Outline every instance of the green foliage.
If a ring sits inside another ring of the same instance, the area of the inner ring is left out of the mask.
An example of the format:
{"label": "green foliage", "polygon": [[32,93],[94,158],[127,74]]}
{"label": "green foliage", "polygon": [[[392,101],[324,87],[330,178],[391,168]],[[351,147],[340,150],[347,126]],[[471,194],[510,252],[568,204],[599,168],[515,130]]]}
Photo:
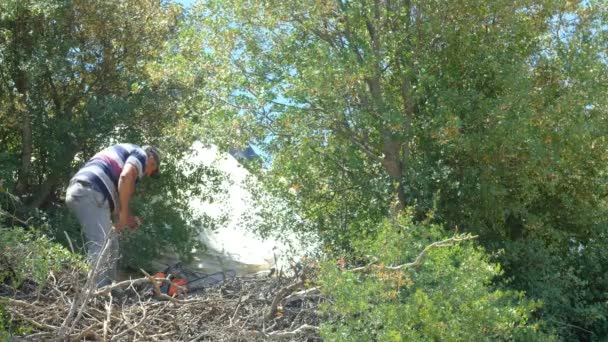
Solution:
{"label": "green foliage", "polygon": [[[529,28],[539,17],[515,19],[523,21],[526,32],[519,31],[520,24],[511,23],[515,40],[504,40],[500,31],[490,31],[489,35],[498,34],[494,43],[502,41],[506,43],[489,54],[481,49],[462,51],[468,60],[449,58],[448,82],[437,82],[436,96],[426,109],[429,114],[417,128],[420,138],[422,172],[417,173],[412,188],[428,205],[431,194],[439,191],[438,217],[451,226],[467,226],[492,239],[517,239],[527,235],[552,235],[553,230],[584,236],[605,217],[606,162],[608,146],[605,136],[607,129],[606,97],[600,92],[608,83],[606,58],[598,58],[606,44],[605,26],[601,23],[608,10],[605,5],[588,5],[571,3],[561,6],[549,5],[550,15]],[[516,48],[512,44],[526,44],[525,48]],[[573,20],[557,19],[570,16]],[[473,77],[463,79],[462,74]],[[530,36],[537,29],[538,35]]]}
{"label": "green foliage", "polygon": [[[24,200],[25,204],[37,208],[56,203],[64,186],[80,160],[86,158],[112,142],[125,141],[141,143],[150,142],[163,136],[166,127],[175,128],[182,115],[179,99],[187,93],[178,78],[160,77],[153,66],[167,54],[175,53],[166,49],[166,41],[172,38],[181,13],[180,7],[156,3],[109,1],[92,4],[75,2],[29,0],[25,1],[4,1],[0,6],[0,52],[3,62],[0,66],[0,148],[4,162],[0,174],[6,187]],[[140,22],[134,26],[133,19],[138,17]]]}
{"label": "green foliage", "polygon": [[[2,295],[11,295],[10,291],[31,291],[35,288],[40,289],[44,287],[50,274],[54,273],[57,277],[61,272],[71,272],[75,270],[83,273],[87,270],[87,266],[80,255],[72,253],[60,244],[54,242],[41,232],[32,228],[28,230],[18,227],[8,228],[0,224],[0,282],[2,286]],[[9,340],[10,334],[26,334],[31,331],[32,327],[26,324],[15,324],[4,309],[2,299],[0,296],[0,341]]]}
{"label": "green foliage", "polygon": [[[569,247],[571,239],[590,245],[604,229],[607,212],[608,112],[608,65],[606,56],[608,7],[604,1],[511,0],[483,1],[308,1],[292,2],[270,1],[254,6],[245,0],[207,0],[194,7],[193,29],[198,31],[206,54],[199,57],[213,76],[209,90],[200,91],[195,107],[199,116],[196,127],[224,145],[253,141],[267,156],[268,173],[261,169],[265,182],[311,227],[319,233],[331,253],[364,253],[356,241],[372,241],[380,231],[382,219],[406,206],[415,206],[418,221],[430,210],[435,210],[435,220],[450,228],[480,234],[480,244],[492,251],[504,247],[504,267],[512,286],[543,300],[546,312],[558,313],[561,297],[533,292],[529,284],[541,284],[546,272],[521,272],[529,263],[520,252],[528,243],[556,247],[538,249],[540,264],[551,263],[550,269],[587,269],[582,262],[601,263],[602,255],[554,260]],[[579,336],[604,337],[602,299],[591,284],[603,281],[583,272],[574,271],[567,278],[550,278],[557,292],[586,297],[575,314],[545,317],[560,324],[545,322],[550,329]]]}
{"label": "green foliage", "polygon": [[79,255],[72,253],[64,247],[59,244],[52,241],[44,234],[31,230],[27,231],[19,227],[13,228],[0,227],[0,261],[2,264],[0,268],[0,281],[7,283],[16,288],[22,285],[25,280],[33,281],[39,286],[43,286],[46,282],[50,272],[59,272],[65,270],[69,270],[74,268],[83,270],[87,267]]}
{"label": "green foliage", "polygon": [[31,326],[26,323],[18,322],[11,320],[10,316],[3,307],[3,303],[0,298],[0,342],[9,342],[15,340],[11,337],[16,336],[27,336],[36,330]]}
{"label": "green foliage", "polygon": [[323,336],[328,340],[348,341],[355,336],[361,340],[392,341],[434,341],[439,340],[462,341],[494,341],[498,340],[547,341],[552,340],[551,336],[540,333],[537,324],[531,321],[532,314],[541,307],[539,302],[526,300],[521,292],[497,289],[492,286],[492,279],[502,273],[500,265],[490,263],[483,250],[471,243],[462,243],[451,246],[431,249],[418,267],[405,267],[395,270],[385,267],[411,262],[431,242],[445,237],[442,228],[434,225],[413,223],[410,215],[404,215],[397,219],[385,221],[380,228],[378,237],[358,242],[357,253],[375,257],[378,267],[359,272],[346,271],[338,268],[335,263],[325,263],[321,272],[322,289],[330,296],[330,302],[325,309],[329,316],[329,320],[322,329]]}
{"label": "green foliage", "polygon": [[0,341],[4,342],[5,341],[9,341],[10,334],[9,332],[9,328],[10,322],[8,318],[2,303],[0,301]]}
{"label": "green foliage", "polygon": [[557,241],[548,243],[540,239],[533,239],[505,242],[502,246],[507,253],[499,254],[498,259],[509,272],[503,276],[510,280],[511,287],[525,292],[528,297],[540,300],[545,304],[537,315],[545,321],[547,328],[556,331],[564,341],[599,341],[608,335],[608,268],[606,264],[608,253],[605,247],[607,242],[605,234],[584,241],[572,239],[566,243]]}
{"label": "green foliage", "polygon": [[173,145],[173,149],[164,151],[173,153],[164,157],[163,173],[159,179],[144,179],[138,187],[138,193],[132,204],[132,214],[138,216],[143,220],[143,224],[135,231],[126,231],[122,233],[121,251],[123,255],[122,263],[128,267],[138,270],[142,267],[146,268],[149,262],[163,253],[175,252],[182,260],[188,260],[193,249],[204,250],[205,246],[201,245],[198,234],[203,230],[215,230],[220,221],[203,213],[195,213],[189,206],[188,200],[193,197],[206,201],[212,202],[223,195],[220,186],[226,176],[216,169],[203,165],[196,165],[186,160],[180,160],[188,155],[188,148],[181,151]]}
{"label": "green foliage", "polygon": [[[82,164],[101,149],[118,142],[158,145],[165,153],[163,160],[163,180],[154,184],[144,184],[145,191],[138,193],[140,203],[135,203],[135,213],[144,217],[145,227],[135,234],[125,234],[126,264],[137,268],[170,246],[185,254],[191,250],[200,229],[211,228],[216,224],[206,217],[201,225],[186,209],[187,197],[194,194],[208,199],[216,189],[211,179],[207,190],[202,193],[191,191],[207,179],[215,177],[209,167],[185,177],[175,164],[185,155],[194,138],[187,122],[188,111],[185,99],[191,98],[202,85],[203,77],[191,67],[187,57],[199,49],[196,44],[183,44],[176,38],[188,36],[188,28],[180,26],[185,17],[182,7],[170,2],[108,1],[97,3],[85,3],[66,1],[11,1],[0,2],[0,182],[0,208],[15,217],[1,219],[10,224],[38,226],[66,246],[71,242],[77,250],[82,251],[83,241],[80,227],[70,212],[62,206],[63,193],[70,178]],[[154,202],[150,199],[155,195],[162,197]]]}
{"label": "green foliage", "polygon": [[[203,2],[193,10],[201,15],[192,19],[208,54],[199,58],[212,71],[211,91],[202,91],[197,106],[201,129],[225,145],[253,141],[268,154],[272,168],[265,176],[285,194],[292,185],[298,188],[297,200],[286,197],[323,237],[338,248],[349,248],[349,241],[380,220],[394,207],[416,204],[421,213],[431,209],[438,193],[437,217],[449,225],[475,230],[491,238],[513,238],[532,230],[551,228],[580,233],[604,214],[598,210],[606,179],[602,167],[606,160],[606,99],[600,90],[607,86],[607,66],[602,56],[607,36],[602,21],[607,12],[606,5],[555,1],[474,1],[464,2],[414,1],[402,3],[306,1],[296,4],[273,1],[253,7],[240,0]],[[573,21],[557,20],[564,17],[581,18]]]}
{"label": "green foliage", "polygon": [[[608,119],[607,6],[605,1],[517,0],[428,1],[286,1],[201,0],[188,13],[174,3],[108,0],[103,2],[12,0],[0,2],[0,205],[4,225],[32,225],[45,230],[66,246],[68,235],[77,249],[81,245],[79,225],[61,205],[63,188],[80,163],[113,142],[154,143],[166,151],[163,180],[140,183],[133,211],[145,220],[139,231],[123,233],[126,266],[138,267],[170,248],[186,257],[197,244],[198,227],[212,229],[219,222],[189,213],[188,197],[215,198],[222,176],[208,167],[186,172],[180,161],[195,137],[226,150],[253,142],[262,151],[263,165],[249,165],[273,199],[254,193],[263,208],[249,215],[263,233],[286,226],[319,233],[328,251],[363,263],[373,254],[386,266],[411,261],[424,246],[445,236],[440,228],[419,223],[431,209],[435,216],[427,222],[440,222],[451,229],[479,233],[479,244],[496,254],[505,274],[478,249],[468,244],[431,251],[421,268],[389,273],[377,270],[358,275],[326,268],[327,276],[339,283],[354,301],[339,302],[348,311],[324,331],[330,337],[347,339],[360,334],[377,339],[517,339],[536,338],[535,324],[528,325],[529,314],[539,303],[526,301],[520,294],[492,287],[494,278],[544,304],[533,316],[545,321],[538,325],[567,339],[602,339],[606,334],[605,237],[607,206]],[[412,205],[416,211],[397,224],[386,219]],[[398,323],[413,329],[400,331]],[[342,289],[332,288],[337,299]]]}

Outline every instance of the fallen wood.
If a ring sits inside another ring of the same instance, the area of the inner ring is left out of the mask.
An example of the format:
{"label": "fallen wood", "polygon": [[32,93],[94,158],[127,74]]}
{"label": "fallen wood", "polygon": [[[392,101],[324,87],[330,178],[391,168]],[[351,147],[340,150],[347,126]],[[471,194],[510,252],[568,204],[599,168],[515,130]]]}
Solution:
{"label": "fallen wood", "polygon": [[284,339],[288,338],[290,339],[307,332],[312,332],[316,333],[319,331],[319,327],[306,324],[305,324],[292,331],[275,331],[267,334],[267,336],[271,339]]}
{"label": "fallen wood", "polygon": [[319,288],[318,287],[315,287],[308,289],[292,293],[292,294],[284,298],[284,305],[287,305],[295,301],[299,300],[315,298],[319,298],[321,296],[321,292]]}
{"label": "fallen wood", "polygon": [[304,282],[302,280],[295,283],[285,287],[280,290],[274,298],[272,303],[265,316],[265,320],[269,320],[273,318],[277,311],[278,305],[282,299],[290,293],[303,286]]}
{"label": "fallen wood", "polygon": [[[320,341],[316,306],[324,300],[317,288],[301,290],[305,282],[300,278],[272,278],[238,277],[208,289],[202,289],[194,294],[171,297],[158,292],[165,280],[155,278],[146,273],[144,278],[122,281],[85,294],[83,290],[78,291],[79,280],[83,289],[86,278],[76,274],[65,273],[58,275],[37,293],[18,293],[16,298],[0,298],[8,315],[16,326],[21,324],[29,327],[27,335],[17,336],[15,340],[38,341],[71,341],[94,340],[117,341],[186,341],[263,340]],[[112,290],[117,288],[126,289],[120,297],[114,296]],[[152,289],[153,295],[143,290],[148,283]],[[63,324],[68,327],[61,330]],[[66,319],[71,312],[71,319]]]}

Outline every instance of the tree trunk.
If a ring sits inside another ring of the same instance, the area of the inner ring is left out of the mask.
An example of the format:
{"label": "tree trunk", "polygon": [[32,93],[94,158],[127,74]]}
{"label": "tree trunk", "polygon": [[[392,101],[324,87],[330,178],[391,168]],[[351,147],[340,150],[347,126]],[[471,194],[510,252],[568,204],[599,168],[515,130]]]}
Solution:
{"label": "tree trunk", "polygon": [[[61,168],[57,169],[55,168],[53,172],[47,176],[45,180],[35,191],[29,203],[31,207],[37,208],[41,207],[55,190],[58,185],[59,185],[70,176]],[[80,149],[77,144],[73,144],[58,157],[62,164],[66,164],[71,163],[74,157]]]}
{"label": "tree trunk", "polygon": [[22,144],[21,153],[21,161],[18,173],[18,179],[15,188],[15,192],[18,196],[27,193],[30,183],[31,178],[32,158],[33,149],[32,134],[31,115],[28,110],[23,110],[22,105],[18,104],[15,108],[17,114],[21,119],[21,146]]}
{"label": "tree trunk", "polygon": [[403,210],[408,205],[407,197],[404,190],[404,163],[408,161],[403,160],[400,151],[403,143],[399,137],[390,129],[392,118],[383,100],[380,85],[380,81],[379,76],[368,80],[368,84],[375,109],[379,117],[384,117],[386,121],[383,125],[383,128],[381,133],[383,142],[382,147],[382,152],[384,156],[382,161],[382,165],[388,174],[395,183],[395,191],[398,200],[397,209],[399,211]]}
{"label": "tree trunk", "polygon": [[25,13],[15,19],[13,26],[13,30],[14,38],[12,44],[12,50],[16,57],[12,65],[12,76],[17,93],[13,100],[12,107],[16,115],[20,118],[21,138],[21,160],[15,191],[16,195],[24,195],[29,189],[31,174],[33,146],[32,137],[32,122],[31,113],[27,107],[29,85],[28,76],[22,65],[31,57],[32,41],[28,26],[29,18],[27,13]]}
{"label": "tree trunk", "polygon": [[403,144],[402,139],[396,131],[392,130],[394,117],[384,100],[381,86],[382,72],[382,57],[380,37],[376,25],[380,25],[381,17],[381,5],[380,1],[376,1],[374,5],[374,14],[373,23],[370,19],[366,22],[366,26],[371,42],[371,46],[374,59],[374,75],[367,79],[367,82],[376,113],[376,116],[384,119],[381,131],[383,141],[382,150],[384,157],[382,163],[383,166],[395,183],[395,191],[398,201],[396,208],[398,212],[402,210],[407,206],[407,198],[404,191],[404,163],[400,151]]}

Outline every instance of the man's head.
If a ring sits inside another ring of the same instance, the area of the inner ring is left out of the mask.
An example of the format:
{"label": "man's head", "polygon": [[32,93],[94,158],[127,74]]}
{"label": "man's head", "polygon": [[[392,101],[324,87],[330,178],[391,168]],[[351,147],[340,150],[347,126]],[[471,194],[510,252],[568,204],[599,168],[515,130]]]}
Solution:
{"label": "man's head", "polygon": [[145,175],[154,177],[159,175],[160,165],[160,153],[158,149],[153,146],[147,145],[143,147],[143,148],[147,155],[147,159],[146,166],[144,171]]}

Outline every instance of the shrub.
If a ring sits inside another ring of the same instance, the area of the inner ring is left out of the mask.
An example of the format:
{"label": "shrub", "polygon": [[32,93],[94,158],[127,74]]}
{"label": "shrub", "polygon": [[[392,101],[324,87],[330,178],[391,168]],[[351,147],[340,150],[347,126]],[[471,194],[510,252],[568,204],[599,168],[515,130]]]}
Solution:
{"label": "shrub", "polygon": [[547,327],[557,332],[563,341],[596,341],[608,337],[608,266],[605,262],[608,258],[607,239],[606,235],[600,235],[585,241],[569,239],[567,243],[549,242],[539,239],[530,239],[504,242],[503,247],[508,253],[500,254],[497,259],[505,266],[506,272],[504,277],[510,280],[509,286],[514,289],[525,292],[528,297],[543,301],[543,308],[537,313],[545,322]]}
{"label": "shrub", "polygon": [[360,256],[371,255],[375,257],[374,263],[379,267],[368,267],[362,272],[344,271],[331,262],[323,264],[320,279],[322,287],[332,301],[324,309],[330,318],[322,329],[322,335],[328,340],[351,340],[354,336],[361,340],[394,341],[448,340],[452,341],[537,340],[547,341],[553,338],[538,331],[538,323],[530,321],[531,314],[540,307],[540,302],[526,299],[522,292],[502,290],[492,285],[493,278],[501,274],[500,266],[489,262],[488,257],[482,249],[469,242],[465,242],[448,247],[431,248],[418,267],[406,267],[396,270],[389,269],[385,265],[396,265],[413,261],[422,250],[433,241],[445,239],[445,233],[440,226],[413,223],[410,215],[405,215],[394,220],[385,220],[376,238],[360,241],[355,244]]}
{"label": "shrub", "polygon": [[0,227],[0,281],[17,288],[22,285],[26,279],[33,281],[40,286],[44,285],[50,272],[55,272],[74,267],[81,269],[85,269],[86,265],[80,256],[71,252],[59,244],[52,241],[46,236],[34,230],[25,230],[21,228],[10,228]]}
{"label": "shrub", "polygon": [[[72,253],[59,244],[52,241],[46,236],[35,230],[25,230],[19,227],[7,228],[0,225],[0,282],[3,286],[0,291],[0,295],[10,295],[6,291],[21,289],[25,291],[34,289],[31,287],[24,288],[24,283],[34,284],[39,289],[44,286],[51,272],[58,273],[64,270],[71,270],[75,268],[84,271],[87,267],[80,255]],[[0,299],[0,341],[9,340],[12,333],[21,334],[31,329],[27,325],[15,324],[5,310],[3,303]]]}

